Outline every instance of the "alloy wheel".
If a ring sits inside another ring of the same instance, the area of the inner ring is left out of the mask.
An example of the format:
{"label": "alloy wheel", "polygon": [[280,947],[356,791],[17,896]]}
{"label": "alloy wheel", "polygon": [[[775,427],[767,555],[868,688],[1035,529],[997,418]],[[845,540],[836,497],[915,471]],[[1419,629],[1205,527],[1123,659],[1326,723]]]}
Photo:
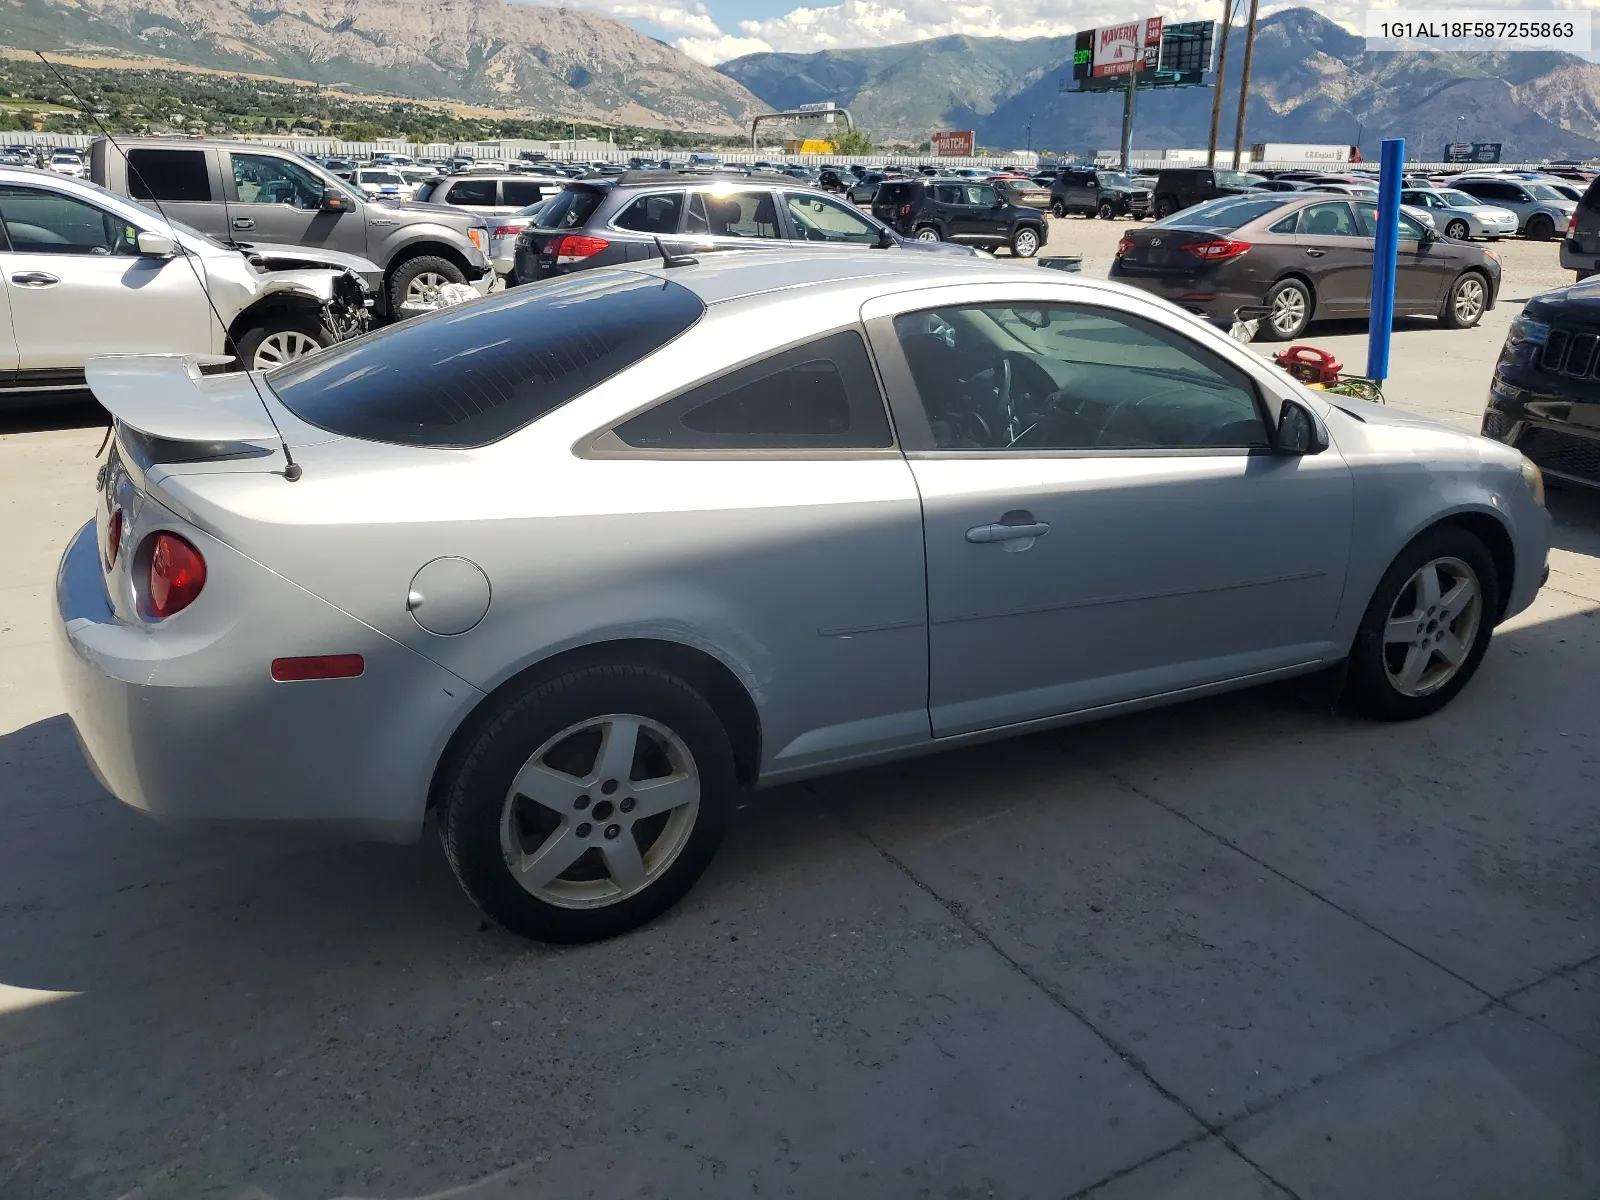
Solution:
{"label": "alloy wheel", "polygon": [[1306,317],[1306,297],[1298,288],[1286,287],[1273,298],[1270,322],[1277,333],[1284,336],[1294,335],[1304,324]]}
{"label": "alloy wheel", "polygon": [[639,715],[611,714],[587,719],[556,734],[530,756],[515,777],[503,804],[499,838],[505,861],[517,883],[537,899],[564,909],[605,908],[644,891],[667,871],[689,841],[699,812],[701,784],[695,761],[683,741],[666,726]]}
{"label": "alloy wheel", "polygon": [[1483,283],[1476,276],[1468,276],[1461,281],[1457,288],[1452,302],[1455,317],[1460,324],[1469,325],[1477,321],[1483,312],[1485,301],[1485,291]]}
{"label": "alloy wheel", "polygon": [[270,334],[256,347],[251,366],[252,370],[266,370],[292,361],[321,349],[320,343],[314,338],[300,330],[289,329]]}
{"label": "alloy wheel", "polygon": [[408,283],[405,296],[405,305],[425,305],[431,303],[436,296],[440,288],[451,281],[440,273],[429,271],[425,271],[418,274]]}
{"label": "alloy wheel", "polygon": [[1452,556],[1433,559],[1417,570],[1399,592],[1389,612],[1383,635],[1384,668],[1391,686],[1402,695],[1414,698],[1428,695],[1447,685],[1467,662],[1476,641],[1482,617],[1482,595],[1477,576],[1465,562]]}
{"label": "alloy wheel", "polygon": [[1038,250],[1038,237],[1030,230],[1021,230],[1016,236],[1014,245],[1016,253],[1022,257],[1030,257]]}
{"label": "alloy wheel", "polygon": [[924,227],[916,232],[916,240],[922,242],[938,242],[940,239],[937,230],[930,227]]}

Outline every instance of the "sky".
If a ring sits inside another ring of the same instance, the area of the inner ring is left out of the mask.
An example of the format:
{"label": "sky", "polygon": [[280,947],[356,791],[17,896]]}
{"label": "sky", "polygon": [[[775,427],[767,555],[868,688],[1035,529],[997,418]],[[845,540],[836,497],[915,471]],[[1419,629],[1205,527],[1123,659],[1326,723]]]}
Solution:
{"label": "sky", "polygon": [[[622,19],[706,64],[714,64],[745,54],[774,50],[796,52],[886,45],[956,34],[1018,38],[1058,35],[1158,14],[1170,21],[1221,18],[1224,0],[1185,0],[1131,13],[1126,5],[1108,0],[848,0],[816,6],[796,6],[787,0],[566,0],[567,5]],[[1378,0],[1374,3],[1339,0],[1262,2],[1260,15],[1299,5],[1309,6],[1352,30],[1361,29],[1368,8],[1400,8],[1400,0]],[[1475,0],[1474,9],[1555,8],[1586,8],[1586,0]],[[1423,0],[1406,8],[1458,8],[1444,0]]]}

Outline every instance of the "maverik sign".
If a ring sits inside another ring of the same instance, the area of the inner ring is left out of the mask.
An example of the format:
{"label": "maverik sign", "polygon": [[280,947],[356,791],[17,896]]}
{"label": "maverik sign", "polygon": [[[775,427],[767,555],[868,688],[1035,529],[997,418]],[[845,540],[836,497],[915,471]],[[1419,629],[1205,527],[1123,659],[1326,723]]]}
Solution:
{"label": "maverik sign", "polygon": [[1099,28],[1093,32],[1093,53],[1091,73],[1093,77],[1115,76],[1156,69],[1159,64],[1163,18],[1156,18]]}

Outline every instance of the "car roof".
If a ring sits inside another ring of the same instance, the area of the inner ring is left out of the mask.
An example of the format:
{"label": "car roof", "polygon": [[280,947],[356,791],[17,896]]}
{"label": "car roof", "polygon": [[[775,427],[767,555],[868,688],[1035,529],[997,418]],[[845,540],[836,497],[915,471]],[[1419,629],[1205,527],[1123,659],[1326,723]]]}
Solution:
{"label": "car roof", "polygon": [[651,188],[676,187],[690,188],[726,184],[770,183],[793,187],[797,181],[793,176],[779,172],[755,171],[748,174],[741,172],[663,169],[630,169],[618,175],[580,181],[586,183],[608,183],[619,188],[647,187]]}

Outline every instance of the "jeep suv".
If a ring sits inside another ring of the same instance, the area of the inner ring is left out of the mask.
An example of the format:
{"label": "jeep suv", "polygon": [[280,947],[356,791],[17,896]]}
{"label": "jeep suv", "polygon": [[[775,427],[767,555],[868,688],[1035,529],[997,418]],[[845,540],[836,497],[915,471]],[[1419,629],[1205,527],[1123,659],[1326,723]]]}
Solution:
{"label": "jeep suv", "polygon": [[383,269],[383,286],[376,303],[380,311],[395,317],[424,306],[440,284],[466,282],[486,293],[497,278],[488,260],[489,230],[481,216],[436,205],[373,202],[357,188],[296,153],[261,144],[163,139],[119,139],[115,146],[102,137],[90,146],[90,179],[113,193],[141,202],[158,201],[163,214],[230,244],[259,241],[326,249],[370,259]]}
{"label": "jeep suv", "polygon": [[780,173],[761,173],[732,177],[689,171],[631,171],[617,177],[576,180],[547,202],[517,238],[512,276],[522,284],[593,267],[645,261],[667,254],[787,248],[799,243],[824,249],[831,245],[976,253],[967,247],[914,244],[842,200]]}
{"label": "jeep suv", "polygon": [[1017,257],[1032,258],[1047,241],[1048,231],[1044,212],[1037,208],[1008,203],[994,184],[960,179],[917,179],[885,180],[872,203],[872,214],[902,235],[926,243],[952,242],[990,250],[1005,246]]}
{"label": "jeep suv", "polygon": [[1135,186],[1129,176],[1116,172],[1086,167],[1064,167],[1057,175],[1051,185],[1051,212],[1058,218],[1074,213],[1110,220],[1127,214],[1140,219],[1150,214],[1151,196],[1149,189]]}
{"label": "jeep suv", "polygon": [[1600,270],[1600,177],[1589,184],[1569,222],[1560,252],[1560,265],[1576,272],[1576,278],[1581,281],[1590,277]]}
{"label": "jeep suv", "polygon": [[1204,201],[1224,196],[1241,194],[1254,190],[1265,177],[1248,173],[1204,167],[1192,168],[1164,168],[1159,171],[1153,191],[1153,210],[1156,217],[1161,218]]}

